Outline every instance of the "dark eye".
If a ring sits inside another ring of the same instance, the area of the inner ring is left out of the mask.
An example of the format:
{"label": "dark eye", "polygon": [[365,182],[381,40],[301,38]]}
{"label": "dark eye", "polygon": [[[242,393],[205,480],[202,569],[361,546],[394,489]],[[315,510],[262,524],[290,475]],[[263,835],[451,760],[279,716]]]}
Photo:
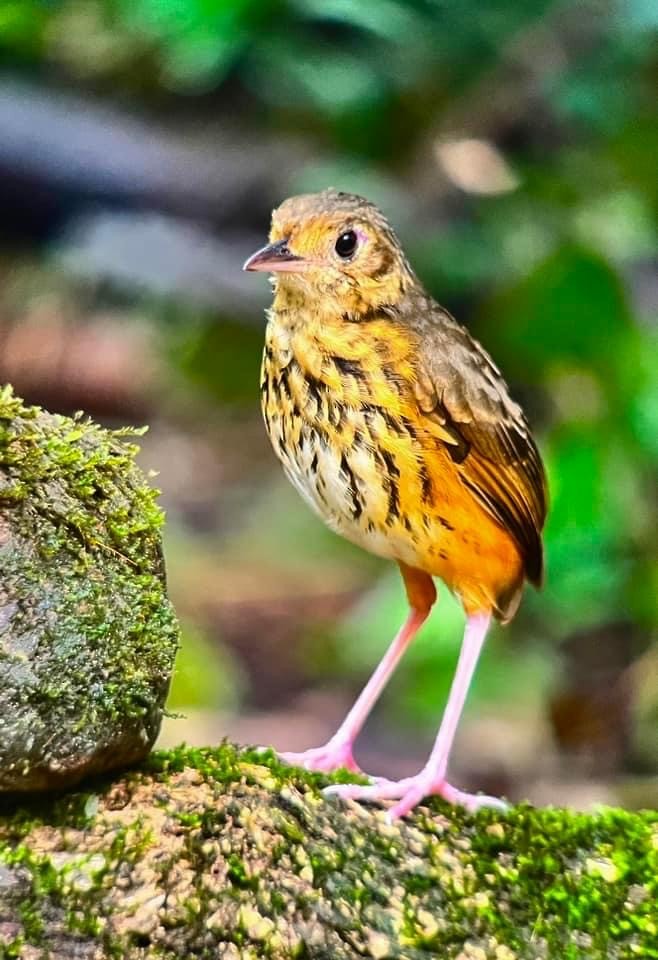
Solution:
{"label": "dark eye", "polygon": [[358,240],[356,232],[352,230],[349,230],[339,236],[335,244],[335,251],[341,258],[346,259],[350,258],[356,251]]}

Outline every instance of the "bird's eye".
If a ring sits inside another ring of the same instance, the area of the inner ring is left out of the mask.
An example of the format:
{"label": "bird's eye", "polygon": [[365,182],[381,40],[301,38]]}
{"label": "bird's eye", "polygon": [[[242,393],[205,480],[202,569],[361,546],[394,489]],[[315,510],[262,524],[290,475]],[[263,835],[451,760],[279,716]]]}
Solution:
{"label": "bird's eye", "polygon": [[356,251],[358,240],[357,233],[353,230],[349,230],[339,236],[335,244],[335,250],[339,257],[343,259],[349,259]]}

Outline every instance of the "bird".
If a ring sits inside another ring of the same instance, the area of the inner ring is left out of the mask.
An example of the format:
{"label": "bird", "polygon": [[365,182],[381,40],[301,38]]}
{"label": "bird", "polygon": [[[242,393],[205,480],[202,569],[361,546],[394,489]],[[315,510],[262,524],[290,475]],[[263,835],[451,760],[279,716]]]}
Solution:
{"label": "bird", "polygon": [[498,798],[463,792],[447,781],[449,755],[477,661],[492,621],[509,622],[517,610],[526,580],[539,588],[544,573],[542,531],[547,511],[547,483],[541,457],[521,407],[512,398],[499,370],[481,344],[428,294],[411,266],[391,225],[376,205],[361,196],[332,189],[287,198],[273,213],[268,243],[248,258],[242,269],[270,273],[274,296],[267,318],[260,382],[262,415],[275,453],[298,493],[333,531],[369,552],[397,563],[406,591],[410,613],[338,730],[324,745],[297,753],[281,753],[283,761],[326,773],[342,768],[361,773],[352,753],[355,740],[398,663],[430,613],[437,596],[434,578],[442,580],[460,601],[467,617],[458,662],[439,730],[427,762],[417,774],[396,781],[380,777],[326,788],[326,792],[346,799],[396,802],[387,808],[390,820],[407,815],[425,796],[437,795],[472,812],[483,806],[506,807]]}

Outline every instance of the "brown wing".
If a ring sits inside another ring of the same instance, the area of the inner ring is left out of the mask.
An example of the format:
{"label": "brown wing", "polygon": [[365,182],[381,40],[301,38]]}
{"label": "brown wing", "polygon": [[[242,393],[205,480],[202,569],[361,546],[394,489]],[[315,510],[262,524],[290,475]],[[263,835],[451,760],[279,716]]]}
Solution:
{"label": "brown wing", "polygon": [[425,319],[416,325],[422,345],[416,392],[420,409],[441,426],[442,438],[459,469],[462,480],[488,512],[513,536],[523,553],[526,575],[533,583],[541,584],[543,566],[541,532],[547,511],[547,493],[545,476],[540,456],[521,408],[510,398],[502,376],[482,347],[449,315],[432,303],[430,311],[423,311]]}

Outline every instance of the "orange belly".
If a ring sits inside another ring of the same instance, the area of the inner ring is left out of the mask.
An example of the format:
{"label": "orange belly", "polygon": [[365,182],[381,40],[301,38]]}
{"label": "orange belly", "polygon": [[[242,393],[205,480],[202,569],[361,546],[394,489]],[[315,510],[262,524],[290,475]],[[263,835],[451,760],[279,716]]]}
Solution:
{"label": "orange belly", "polygon": [[416,483],[412,483],[410,491],[402,491],[401,500],[402,510],[408,510],[413,530],[419,528],[424,532],[418,539],[416,568],[442,579],[461,599],[467,612],[493,611],[506,618],[523,583],[523,560],[519,548],[510,534],[493,520],[459,479],[458,470],[443,449],[436,449],[423,457],[430,479],[429,488],[432,492],[425,503]]}

